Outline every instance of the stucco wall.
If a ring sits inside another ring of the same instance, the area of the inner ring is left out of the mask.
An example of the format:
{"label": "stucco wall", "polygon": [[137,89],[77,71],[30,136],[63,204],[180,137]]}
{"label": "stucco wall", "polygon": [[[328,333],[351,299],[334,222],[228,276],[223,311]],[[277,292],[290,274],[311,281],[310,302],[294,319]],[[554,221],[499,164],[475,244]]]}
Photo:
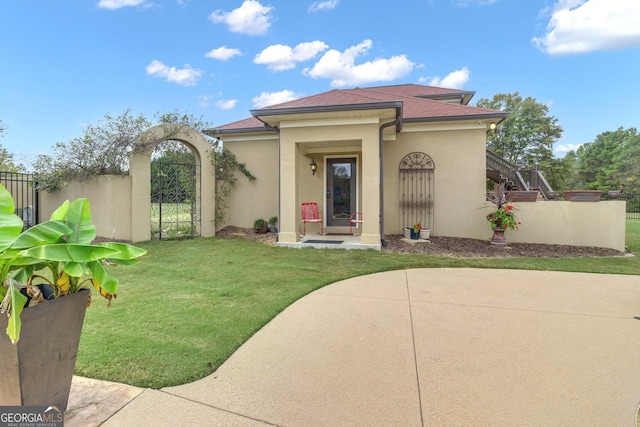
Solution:
{"label": "stucco wall", "polygon": [[432,232],[434,236],[442,236],[483,238],[482,229],[483,223],[481,211],[485,196],[485,179],[486,135],[483,129],[456,130],[400,133],[396,141],[389,141],[384,143],[385,207],[385,234],[402,234],[402,228],[413,224],[403,224],[399,204],[399,164],[404,156],[414,151],[423,152],[430,156],[435,163],[434,180],[434,214]]}
{"label": "stucco wall", "polygon": [[48,220],[52,212],[66,200],[72,201],[78,198],[85,197],[90,201],[92,218],[97,230],[97,236],[112,239],[131,240],[131,178],[127,176],[110,176],[100,176],[88,181],[70,183],[60,191],[51,193],[41,192],[39,196],[40,205],[39,212],[40,221]]}
{"label": "stucco wall", "polygon": [[225,214],[225,223],[216,225],[218,230],[227,225],[249,228],[253,227],[254,221],[259,218],[267,220],[271,217],[278,215],[278,141],[274,139],[267,139],[263,140],[241,141],[224,141],[224,146],[235,154],[238,162],[245,163],[248,171],[257,179],[250,182],[241,172],[236,172],[237,181],[229,199],[229,209]]}
{"label": "stucco wall", "polygon": [[[625,244],[625,230],[626,206],[624,201],[577,202],[555,201],[538,201],[527,203],[513,203],[518,220],[522,223],[518,230],[507,230],[506,237],[508,242],[520,242],[605,247],[624,252]],[[484,238],[490,238],[492,233],[486,221],[484,221]],[[490,205],[485,205],[484,212],[486,216],[491,210]]]}

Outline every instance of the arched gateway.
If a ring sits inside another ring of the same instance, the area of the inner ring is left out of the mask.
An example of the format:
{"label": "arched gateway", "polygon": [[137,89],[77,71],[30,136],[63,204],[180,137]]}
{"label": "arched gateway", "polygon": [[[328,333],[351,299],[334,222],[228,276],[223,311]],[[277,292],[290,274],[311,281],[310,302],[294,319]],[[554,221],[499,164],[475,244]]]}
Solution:
{"label": "arched gateway", "polygon": [[132,242],[151,240],[151,156],[155,147],[164,141],[171,140],[179,141],[190,147],[194,151],[196,165],[200,173],[197,177],[199,192],[196,196],[200,212],[200,236],[209,237],[215,235],[215,178],[213,166],[211,162],[212,150],[211,146],[198,131],[186,125],[170,124],[161,124],[153,127],[143,133],[138,139],[137,144],[140,148],[131,154],[129,175],[132,181],[131,221],[132,227]]}

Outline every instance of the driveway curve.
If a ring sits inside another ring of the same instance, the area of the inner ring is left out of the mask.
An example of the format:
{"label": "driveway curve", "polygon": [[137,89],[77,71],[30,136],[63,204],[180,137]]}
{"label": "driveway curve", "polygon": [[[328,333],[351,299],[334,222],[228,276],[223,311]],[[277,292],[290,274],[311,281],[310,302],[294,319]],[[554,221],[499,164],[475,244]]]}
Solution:
{"label": "driveway curve", "polygon": [[158,390],[146,390],[108,420],[104,426],[147,425],[151,418],[155,425],[225,425],[333,426],[572,425],[635,425],[637,404],[640,400],[640,276],[606,275],[542,271],[463,269],[411,269],[372,274],[334,283],[310,294],[291,305],[256,334],[210,376],[190,384]]}

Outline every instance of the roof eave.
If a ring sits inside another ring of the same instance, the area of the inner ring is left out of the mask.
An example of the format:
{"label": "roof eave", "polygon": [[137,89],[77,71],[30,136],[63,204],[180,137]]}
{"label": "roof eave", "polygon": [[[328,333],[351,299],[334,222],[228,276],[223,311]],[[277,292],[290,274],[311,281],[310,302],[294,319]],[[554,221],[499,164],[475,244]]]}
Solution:
{"label": "roof eave", "polygon": [[497,113],[477,114],[466,115],[444,116],[423,117],[409,118],[404,118],[404,122],[407,123],[432,122],[447,121],[474,120],[497,120],[496,124],[507,118],[509,115],[509,113],[503,112],[495,112]]}
{"label": "roof eave", "polygon": [[296,107],[274,108],[255,109],[249,111],[253,116],[259,120],[264,121],[261,117],[272,116],[287,115],[331,112],[344,111],[358,111],[365,110],[392,109],[396,109],[396,118],[399,116],[400,120],[397,126],[399,132],[402,123],[403,101],[383,101],[381,102],[362,103],[342,104]]}
{"label": "roof eave", "polygon": [[202,132],[209,136],[214,137],[218,135],[226,135],[248,133],[255,133],[268,132],[272,131],[277,132],[278,130],[277,128],[273,128],[266,125],[262,127],[241,128],[225,129],[208,129]]}

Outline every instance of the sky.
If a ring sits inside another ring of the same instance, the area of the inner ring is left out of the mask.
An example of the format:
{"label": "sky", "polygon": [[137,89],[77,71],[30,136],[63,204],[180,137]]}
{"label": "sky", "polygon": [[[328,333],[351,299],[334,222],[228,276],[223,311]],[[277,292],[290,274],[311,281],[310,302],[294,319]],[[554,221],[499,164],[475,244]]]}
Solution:
{"label": "sky", "polygon": [[39,153],[51,154],[53,145],[79,137],[87,124],[98,125],[107,113],[115,117],[128,110],[152,120],[155,114],[178,110],[220,125],[250,117],[249,110],[335,89],[412,83],[476,91],[471,104],[499,93],[520,93],[547,106],[565,132],[553,149],[559,158],[605,131],[640,126],[640,0],[409,0],[405,1],[349,0],[0,0],[0,119],[5,130],[0,144],[27,166]]}

